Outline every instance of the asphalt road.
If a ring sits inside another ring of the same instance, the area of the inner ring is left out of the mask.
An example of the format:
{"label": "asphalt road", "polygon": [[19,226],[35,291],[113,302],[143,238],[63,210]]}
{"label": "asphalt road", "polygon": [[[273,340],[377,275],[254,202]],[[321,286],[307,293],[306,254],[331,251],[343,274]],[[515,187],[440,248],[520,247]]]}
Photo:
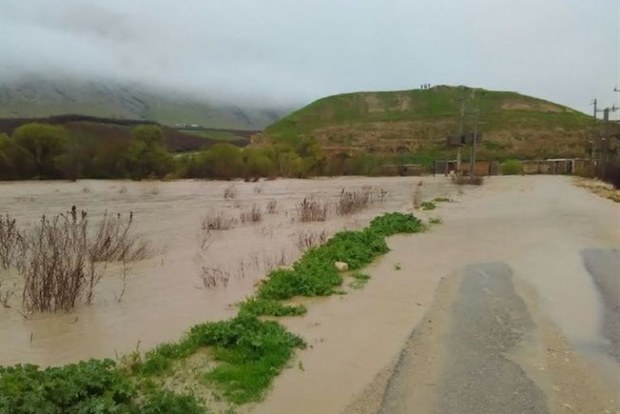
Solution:
{"label": "asphalt road", "polygon": [[[533,329],[534,325],[522,300],[516,293],[512,280],[512,271],[507,265],[500,263],[483,263],[466,267],[461,274],[462,280],[447,315],[449,321],[439,334],[442,339],[441,372],[433,383],[431,403],[420,412],[439,413],[484,413],[503,414],[526,413],[535,414],[548,412],[545,394],[528,377],[520,365],[511,360],[510,355],[523,340],[525,335]],[[416,340],[417,331],[412,334],[412,342],[403,352],[387,388],[380,413],[385,414],[415,412],[412,401],[403,394],[408,394],[407,379],[415,369],[415,360],[423,356],[418,354],[419,347]]]}

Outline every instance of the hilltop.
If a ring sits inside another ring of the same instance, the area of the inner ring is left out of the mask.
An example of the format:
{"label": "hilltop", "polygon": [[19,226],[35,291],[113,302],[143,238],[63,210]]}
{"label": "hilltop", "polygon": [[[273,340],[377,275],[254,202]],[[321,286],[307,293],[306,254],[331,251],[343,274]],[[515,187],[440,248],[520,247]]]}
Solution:
{"label": "hilltop", "polygon": [[118,119],[126,119],[152,121],[171,126],[177,124],[195,124],[210,128],[249,130],[260,130],[278,119],[287,112],[287,108],[253,107],[241,104],[237,105],[212,102],[177,92],[158,90],[134,84],[125,84],[112,81],[95,80],[26,78],[26,79],[0,81],[0,118],[36,118],[72,114]]}
{"label": "hilltop", "polygon": [[588,131],[593,122],[591,117],[570,108],[550,102],[512,92],[503,92],[463,87],[436,86],[428,89],[387,92],[370,92],[350,93],[322,98],[270,125],[254,142],[295,143],[304,138],[315,138],[327,154],[347,156],[365,153],[392,155],[410,154],[410,160],[414,161],[453,155],[454,151],[445,148],[446,136],[458,133],[461,107],[463,100],[465,109],[464,132],[473,131],[473,108],[479,108],[479,127],[484,137],[480,150],[480,156],[501,158],[510,157],[578,157],[587,155]]}

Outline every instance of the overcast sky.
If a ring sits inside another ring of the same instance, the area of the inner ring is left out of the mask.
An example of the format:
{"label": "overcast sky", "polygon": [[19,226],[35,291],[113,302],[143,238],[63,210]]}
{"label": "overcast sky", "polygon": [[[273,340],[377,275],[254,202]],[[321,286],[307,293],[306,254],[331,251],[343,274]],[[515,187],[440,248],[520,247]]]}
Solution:
{"label": "overcast sky", "polygon": [[465,85],[502,90],[512,90],[551,100],[591,113],[590,100],[596,97],[603,106],[618,102],[619,93],[612,92],[615,85],[619,86],[620,35],[619,30],[620,0],[133,0],[0,0],[0,80],[11,79],[18,75],[43,73],[134,81],[191,92],[211,98],[300,105],[326,95],[352,91],[418,88],[421,83]]}

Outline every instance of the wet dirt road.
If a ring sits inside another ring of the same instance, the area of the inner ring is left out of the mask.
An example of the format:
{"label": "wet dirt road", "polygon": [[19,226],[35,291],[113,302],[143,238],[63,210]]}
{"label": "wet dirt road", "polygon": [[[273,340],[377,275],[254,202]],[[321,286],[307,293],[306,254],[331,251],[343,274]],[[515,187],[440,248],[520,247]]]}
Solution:
{"label": "wet dirt road", "polygon": [[307,339],[311,347],[299,353],[299,369],[288,369],[278,378],[266,401],[247,410],[253,413],[293,412],[300,413],[393,414],[408,413],[474,414],[521,413],[620,413],[620,365],[617,358],[620,210],[618,205],[572,185],[569,178],[548,177],[496,177],[432,212],[444,222],[424,235],[396,236],[389,241],[392,251],[369,268],[372,278],[363,291],[354,295],[310,301],[306,318],[285,320],[287,326]]}

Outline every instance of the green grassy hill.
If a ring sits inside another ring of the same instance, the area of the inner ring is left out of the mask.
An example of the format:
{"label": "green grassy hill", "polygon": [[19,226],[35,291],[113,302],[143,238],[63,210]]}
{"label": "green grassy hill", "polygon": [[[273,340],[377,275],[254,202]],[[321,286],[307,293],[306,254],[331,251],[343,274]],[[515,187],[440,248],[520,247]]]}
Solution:
{"label": "green grassy hill", "polygon": [[430,89],[389,92],[368,92],[344,94],[320,99],[272,124],[260,139],[275,142],[295,142],[305,137],[316,138],[327,153],[342,153],[350,155],[368,152],[379,154],[400,154],[407,153],[440,157],[453,155],[454,150],[445,148],[446,136],[457,133],[459,129],[461,102],[465,102],[464,130],[471,133],[474,122],[474,108],[479,108],[479,127],[484,137],[480,152],[481,157],[503,158],[508,157],[538,157],[585,156],[588,138],[588,130],[593,124],[592,118],[582,113],[561,105],[511,92],[501,92],[461,87],[437,86]]}

